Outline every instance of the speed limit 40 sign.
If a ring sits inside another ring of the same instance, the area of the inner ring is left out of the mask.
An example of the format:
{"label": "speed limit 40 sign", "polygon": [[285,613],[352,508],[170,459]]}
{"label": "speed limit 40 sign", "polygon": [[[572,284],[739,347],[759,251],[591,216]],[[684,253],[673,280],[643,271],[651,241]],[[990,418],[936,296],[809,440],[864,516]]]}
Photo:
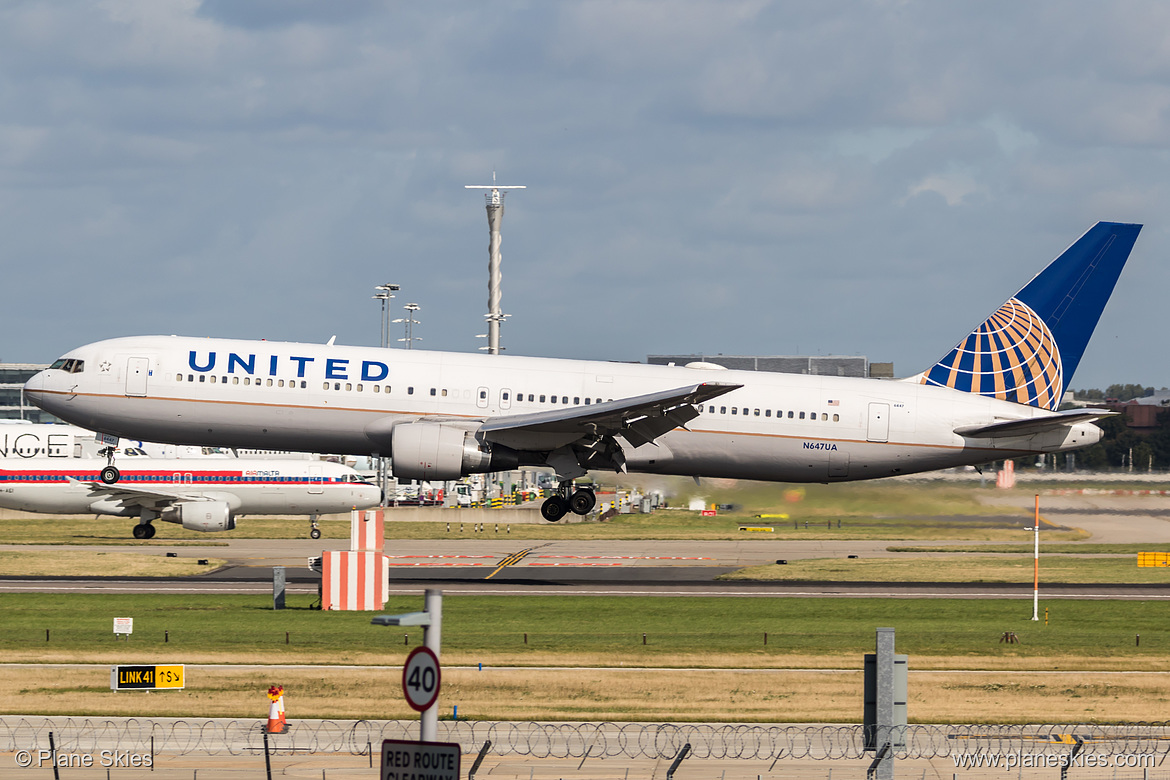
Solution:
{"label": "speed limit 40 sign", "polygon": [[402,684],[404,695],[409,705],[418,712],[422,712],[430,708],[438,698],[441,682],[440,662],[434,652],[425,646],[421,646],[414,649],[408,656],[403,668]]}

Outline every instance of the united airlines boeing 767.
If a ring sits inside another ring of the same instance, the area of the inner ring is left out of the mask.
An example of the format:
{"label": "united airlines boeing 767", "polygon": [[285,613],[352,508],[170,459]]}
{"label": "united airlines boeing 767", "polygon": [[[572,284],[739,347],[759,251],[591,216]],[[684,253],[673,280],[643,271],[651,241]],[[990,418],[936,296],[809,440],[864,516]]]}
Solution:
{"label": "united airlines boeing 767", "polygon": [[930,368],[902,381],[720,370],[707,364],[684,367],[276,342],[158,336],[128,337],[97,342],[72,350],[26,383],[26,397],[61,419],[107,434],[163,442],[390,456],[398,478],[440,480],[524,466],[549,466],[561,481],[561,490],[541,507],[547,520],[591,510],[595,499],[588,489],[570,493],[572,480],[592,469],[795,482],[826,482],[869,479],[1079,448],[1098,442],[1102,431],[1091,422],[1109,413],[1099,410],[1056,411],[1142,226],[1102,222],[1095,225]]}

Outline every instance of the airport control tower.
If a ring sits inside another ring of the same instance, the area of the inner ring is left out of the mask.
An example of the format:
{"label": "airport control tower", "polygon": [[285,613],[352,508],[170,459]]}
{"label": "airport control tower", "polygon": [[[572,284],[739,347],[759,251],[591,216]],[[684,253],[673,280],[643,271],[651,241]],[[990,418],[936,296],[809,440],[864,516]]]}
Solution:
{"label": "airport control tower", "polygon": [[501,291],[500,248],[501,238],[500,227],[504,211],[504,198],[508,189],[525,189],[525,185],[496,185],[495,174],[493,170],[493,185],[464,185],[469,189],[486,189],[491,191],[485,194],[487,215],[489,226],[489,289],[488,312],[485,316],[488,322],[488,344],[485,348],[489,354],[500,354],[500,324],[508,315],[503,314],[501,308]]}

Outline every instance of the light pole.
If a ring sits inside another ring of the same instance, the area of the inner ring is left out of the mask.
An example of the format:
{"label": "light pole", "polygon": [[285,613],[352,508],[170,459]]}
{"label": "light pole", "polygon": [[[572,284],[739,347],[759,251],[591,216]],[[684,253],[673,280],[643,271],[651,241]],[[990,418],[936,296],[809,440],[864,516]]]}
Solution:
{"label": "light pole", "polygon": [[405,323],[405,338],[397,340],[405,343],[407,349],[411,349],[413,340],[422,340],[421,337],[413,337],[413,325],[422,323],[414,318],[414,314],[422,308],[416,303],[408,303],[403,307],[408,313],[407,317],[403,318],[394,319],[392,323]]}
{"label": "light pole", "polygon": [[[392,294],[400,289],[399,284],[389,283],[375,286],[376,294],[371,298],[381,301],[380,347],[384,348],[388,347],[389,331],[388,312],[387,303],[396,296]],[[385,459],[379,455],[376,459],[376,467],[378,475],[378,484],[382,494],[382,502],[385,506],[386,500],[387,477]]]}
{"label": "light pole", "polygon": [[1034,526],[1023,529],[1034,531],[1034,603],[1032,621],[1038,621],[1038,578],[1039,556],[1039,532],[1040,528],[1039,505],[1039,498],[1038,493],[1035,497],[1035,519]]}
{"label": "light pole", "polygon": [[398,284],[386,283],[375,287],[376,293],[372,298],[381,301],[381,322],[380,341],[379,346],[384,347],[388,347],[389,334],[387,313],[388,314],[387,304],[389,300],[394,298],[393,292],[397,291],[401,288]]}

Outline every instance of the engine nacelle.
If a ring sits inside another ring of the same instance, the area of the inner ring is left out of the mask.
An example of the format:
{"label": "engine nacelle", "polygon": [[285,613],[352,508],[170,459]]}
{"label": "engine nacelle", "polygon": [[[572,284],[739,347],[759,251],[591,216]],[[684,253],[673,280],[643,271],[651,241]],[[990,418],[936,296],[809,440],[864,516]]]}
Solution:
{"label": "engine nacelle", "polygon": [[163,519],[170,522],[180,523],[184,529],[206,532],[233,530],[236,526],[231,508],[226,501],[184,501],[176,504],[164,513]]}
{"label": "engine nacelle", "polygon": [[397,425],[393,429],[391,443],[392,471],[396,478],[430,481],[443,481],[456,480],[468,474],[510,470],[519,467],[518,453],[506,447],[479,442],[473,432],[451,424],[418,422]]}

